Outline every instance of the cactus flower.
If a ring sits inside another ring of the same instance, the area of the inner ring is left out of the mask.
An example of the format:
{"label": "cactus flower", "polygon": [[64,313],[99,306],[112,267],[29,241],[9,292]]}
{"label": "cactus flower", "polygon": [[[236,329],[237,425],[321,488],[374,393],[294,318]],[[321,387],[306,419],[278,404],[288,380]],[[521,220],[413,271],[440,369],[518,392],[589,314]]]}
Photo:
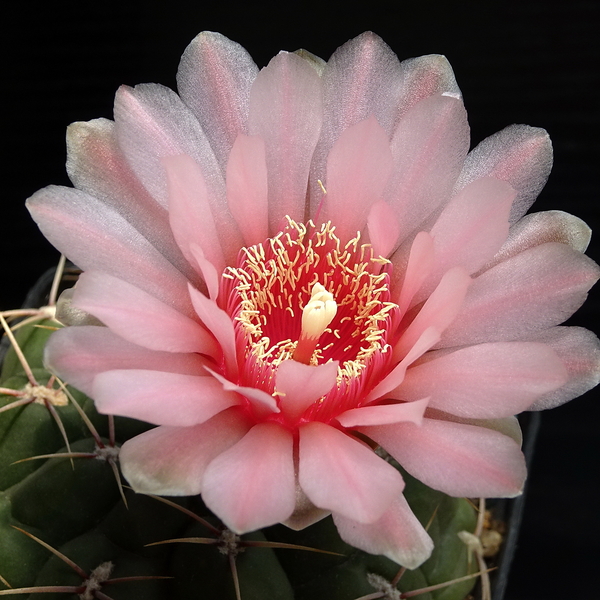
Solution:
{"label": "cactus flower", "polygon": [[385,458],[389,456],[426,485],[457,497],[511,497],[520,494],[526,473],[515,414],[556,406],[594,386],[600,377],[598,339],[585,329],[558,326],[580,306],[599,275],[598,266],[583,254],[591,233],[582,221],[561,211],[525,214],[542,188],[552,165],[551,145],[545,130],[515,124],[488,138],[469,152],[469,127],[460,91],[446,58],[434,54],[401,62],[380,38],[368,32],[345,44],[326,62],[304,51],[279,53],[260,71],[243,48],[217,33],[201,33],[185,51],[178,72],[178,94],[156,83],[118,89],[113,118],[74,123],[68,130],[68,171],[75,188],[49,186],[28,199],[28,208],[48,239],[83,270],[72,297],[72,307],[95,317],[95,324],[70,326],[53,334],[45,355],[52,370],[92,397],[101,413],[132,417],[158,426],[124,443],[120,457],[123,474],[137,492],[167,495],[201,495],[207,506],[234,532],[243,533],[281,522],[299,530],[331,513],[343,540],[414,569],[430,555],[432,542],[404,500],[402,475]]}

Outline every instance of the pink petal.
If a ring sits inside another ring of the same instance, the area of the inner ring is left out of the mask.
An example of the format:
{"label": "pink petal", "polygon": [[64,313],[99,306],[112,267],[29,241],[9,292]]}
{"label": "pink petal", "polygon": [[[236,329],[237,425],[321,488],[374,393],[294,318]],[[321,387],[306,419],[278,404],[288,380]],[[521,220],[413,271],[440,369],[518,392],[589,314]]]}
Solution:
{"label": "pink petal", "polygon": [[465,110],[461,101],[453,97],[442,95],[435,95],[416,104],[401,120],[391,142],[391,148],[394,159],[393,174],[389,181],[383,198],[394,209],[397,218],[402,225],[403,239],[420,226],[441,203],[448,199],[464,161],[469,145],[469,129]]}
{"label": "pink petal", "polygon": [[146,349],[126,341],[105,327],[87,326],[79,326],[58,330],[50,338],[45,348],[45,364],[57,375],[88,395],[92,395],[92,382],[95,376],[101,372],[119,369],[146,369],[192,375],[205,375],[205,361],[199,355],[167,352],[159,352]]}
{"label": "pink petal", "polygon": [[228,160],[226,183],[228,204],[231,212],[238,225],[247,246],[254,245],[265,241],[268,237],[268,179],[264,141],[258,136],[248,136],[241,134],[236,138]]}
{"label": "pink petal", "polygon": [[331,148],[343,130],[373,115],[389,135],[396,116],[398,97],[402,82],[403,73],[397,56],[381,38],[372,32],[365,32],[344,44],[335,51],[327,63],[322,76],[323,80],[325,104],[325,118],[323,134],[326,138],[327,146]]}
{"label": "pink petal", "polygon": [[295,502],[295,483],[292,434],[287,430],[274,423],[262,423],[253,427],[242,440],[213,460],[205,471],[202,494],[206,505],[222,519],[226,526],[239,534],[265,527],[285,520],[293,513]]}
{"label": "pink petal", "polygon": [[563,363],[568,375],[568,380],[562,387],[546,394],[534,402],[528,409],[533,410],[542,410],[553,408],[581,395],[600,383],[600,341],[594,333],[578,327],[555,327],[531,336],[533,340],[546,344],[555,351]]}
{"label": "pink petal", "polygon": [[223,174],[208,140],[195,117],[176,94],[167,88],[155,84],[137,85],[133,90],[124,86],[116,93],[114,113],[119,143],[135,173],[153,196],[164,206],[170,205],[167,177],[162,161],[167,157],[187,155],[197,164],[206,185],[206,195],[228,262],[233,263],[242,244],[242,239],[236,224],[228,210]]}
{"label": "pink petal", "polygon": [[453,321],[461,309],[468,288],[472,280],[461,267],[456,267],[446,272],[436,288],[426,301],[414,319],[403,334],[399,342],[394,348],[394,357],[404,357],[425,331],[432,328],[439,332],[443,332]]}
{"label": "pink petal", "polygon": [[189,249],[194,262],[198,269],[202,274],[210,299],[216,302],[218,297],[219,289],[219,274],[213,263],[207,259],[201,247],[194,243],[191,243]]}
{"label": "pink petal", "polygon": [[365,406],[346,411],[337,417],[338,422],[344,427],[349,428],[360,426],[382,425],[403,422],[410,422],[420,425],[422,421],[424,412],[428,404],[428,399],[422,399],[409,402],[371,406]]}
{"label": "pink petal", "polygon": [[562,386],[568,377],[561,361],[553,350],[544,344],[524,342],[482,344],[463,348],[451,353],[428,353],[427,361],[409,368],[403,382],[392,397],[408,401],[415,400],[424,396],[430,396],[429,406],[459,416],[483,419],[506,417],[526,410],[537,398]]}
{"label": "pink petal", "polygon": [[87,122],[72,123],[67,130],[67,171],[71,180],[76,188],[93,196],[110,206],[134,226],[166,258],[189,278],[195,279],[196,275],[186,262],[174,240],[169,224],[167,211],[146,190],[130,168],[117,143],[114,122],[104,119],[97,119]]}
{"label": "pink petal", "polygon": [[513,497],[520,494],[526,474],[524,458],[518,445],[511,438],[492,430],[466,424],[425,418],[421,427],[410,423],[358,428],[359,430],[382,446],[412,475],[427,485],[452,496],[463,497]]}
{"label": "pink petal", "polygon": [[221,273],[227,265],[220,237],[208,199],[208,194],[204,178],[198,164],[188,156],[181,155],[164,158],[162,162],[167,175],[168,185],[169,218],[172,231],[183,254],[191,264],[196,263],[191,248],[192,244],[200,246],[205,256],[214,266]]}
{"label": "pink petal", "polygon": [[324,423],[312,422],[300,427],[299,456],[299,483],[310,500],[317,506],[345,516],[361,523],[372,523],[380,518],[397,496],[399,496],[404,486],[401,476],[396,470],[359,441]]}
{"label": "pink petal", "polygon": [[178,88],[182,99],[193,112],[206,133],[217,158],[224,172],[228,155],[238,134],[246,131],[247,123],[250,88],[259,70],[247,51],[240,45],[218,33],[210,32],[201,32],[190,44],[183,53],[177,75]]}
{"label": "pink petal", "polygon": [[445,56],[433,54],[413,58],[402,61],[400,65],[402,76],[401,93],[398,105],[397,124],[407,111],[421,101],[434,95],[443,94],[457,98],[462,97],[451,66]]}
{"label": "pink petal", "polygon": [[370,210],[367,221],[369,240],[373,248],[374,255],[377,256],[387,257],[396,246],[400,231],[400,225],[393,210],[388,204],[383,201],[378,201],[373,204]]}
{"label": "pink petal", "polygon": [[445,347],[492,341],[507,341],[522,338],[532,333],[561,323],[580,307],[587,296],[587,292],[600,275],[600,269],[591,259],[563,244],[547,243],[529,249],[497,265],[476,278],[470,288],[460,312],[452,324],[443,334],[440,346]]}
{"label": "pink petal", "polygon": [[92,270],[104,272],[129,282],[190,317],[194,313],[187,292],[187,282],[184,276],[121,215],[115,210],[95,198],[77,190],[54,186],[50,186],[39,191],[27,200],[27,206],[42,232],[55,247],[84,271]]}
{"label": "pink petal", "polygon": [[265,143],[268,178],[269,216],[270,233],[275,233],[282,230],[286,215],[299,222],[304,221],[309,167],[312,155],[321,127],[321,82],[316,70],[305,60],[294,54],[282,52],[272,59],[267,67],[261,70],[253,83],[250,95],[249,134],[261,136]]}
{"label": "pink petal", "polygon": [[308,407],[330,391],[336,384],[337,373],[339,365],[338,361],[333,361],[317,366],[306,365],[293,360],[285,360],[278,366],[276,374],[276,390],[283,394],[279,397],[282,411],[288,416],[292,418],[300,416]]}
{"label": "pink petal", "polygon": [[422,231],[417,234],[412,244],[407,264],[405,269],[397,269],[399,265],[395,265],[394,273],[397,271],[404,272],[404,279],[401,285],[396,286],[400,291],[397,301],[401,314],[405,314],[411,304],[413,299],[429,275],[434,265],[434,248],[433,239],[429,233]]}
{"label": "pink petal", "polygon": [[105,371],[95,377],[92,388],[92,395],[99,413],[130,417],[158,425],[185,427],[203,423],[221,411],[240,403],[241,399],[236,393],[223,390],[222,384],[211,376],[197,376],[138,369]]}
{"label": "pink petal", "polygon": [[408,367],[434,346],[440,339],[440,332],[434,327],[425,329],[409,351],[399,363],[385,376],[383,380],[376,385],[368,394],[366,401],[371,402],[385,396],[391,391],[400,385],[404,379]]}
{"label": "pink petal", "polygon": [[542,129],[521,125],[512,125],[485,139],[473,150],[467,156],[464,167],[454,189],[457,191],[476,179],[490,176],[507,182],[518,192],[511,211],[510,221],[513,223],[523,216],[544,187],[552,166],[552,146],[547,132]]}
{"label": "pink petal", "polygon": [[206,327],[214,336],[220,344],[223,355],[223,359],[227,374],[236,375],[238,370],[236,353],[235,334],[232,321],[228,314],[218,307],[216,303],[205,296],[193,287],[189,286],[189,292],[195,311]]}
{"label": "pink petal", "polygon": [[106,274],[94,272],[86,272],[81,275],[77,283],[73,299],[74,306],[94,315],[121,337],[136,344],[152,350],[175,352],[195,352],[215,356],[218,352],[218,347],[214,339],[201,325],[145,292],[126,282]]}
{"label": "pink petal", "polygon": [[401,92],[403,74],[397,56],[381,38],[371,32],[365,32],[337,49],[326,64],[322,76],[324,103],[323,125],[320,140],[315,150],[311,174],[311,214],[316,216],[322,195],[317,179],[324,180],[328,154],[344,130],[372,116],[384,129],[389,137],[393,129],[397,111],[398,98]]}
{"label": "pink petal", "polygon": [[372,205],[380,199],[392,169],[392,159],[387,134],[372,116],[350,127],[343,132],[335,143],[329,154],[327,162],[326,195],[323,202],[323,208],[318,218],[321,222],[331,221],[336,227],[336,234],[342,242],[346,242],[356,236],[357,232],[364,228]]}
{"label": "pink petal", "polygon": [[432,408],[428,408],[426,412],[426,418],[470,425],[491,430],[511,438],[521,448],[523,441],[523,435],[518,418],[514,416],[492,419],[478,419],[461,417]]}
{"label": "pink petal", "polygon": [[452,199],[442,212],[430,232],[434,242],[436,260],[431,282],[432,289],[443,273],[453,266],[461,266],[470,274],[475,273],[498,251],[508,236],[508,216],[516,192],[506,183],[493,178],[482,178],[466,186]]}
{"label": "pink petal", "polygon": [[345,542],[370,554],[383,555],[408,569],[415,569],[428,559],[433,549],[433,542],[410,508],[404,497],[400,495],[395,499],[390,507],[375,523],[363,524],[337,514],[332,516],[341,537]]}
{"label": "pink petal", "polygon": [[190,427],[178,427],[162,426],[150,430],[126,441],[120,449],[119,460],[124,476],[133,489],[139,493],[172,496],[189,496],[199,494],[202,490],[203,475],[209,463],[220,454],[239,441],[249,431],[250,425],[239,410],[233,408],[221,412],[204,423]]}
{"label": "pink petal", "polygon": [[279,413],[280,410],[275,399],[271,395],[264,391],[256,388],[240,386],[228,380],[221,375],[206,367],[206,370],[216,379],[220,382],[225,391],[233,391],[245,397],[250,403],[255,414],[259,418],[264,418],[273,413]]}
{"label": "pink petal", "polygon": [[549,242],[557,242],[565,244],[580,252],[585,252],[591,239],[591,229],[579,218],[561,211],[547,211],[536,213],[528,214],[514,224],[505,243],[495,256],[482,269],[487,270],[499,263],[504,261],[532,247]]}
{"label": "pink petal", "polygon": [[296,501],[294,511],[292,514],[283,524],[297,532],[323,519],[331,514],[329,511],[318,508],[310,501],[298,483],[296,483]]}
{"label": "pink petal", "polygon": [[119,145],[136,175],[153,197],[163,206],[168,207],[167,183],[160,160],[169,156],[187,155],[203,166],[203,173],[210,191],[224,196],[224,183],[223,176],[208,140],[194,115],[183,103],[177,94],[166,87],[156,84],[142,84],[132,88],[122,85],[117,92],[115,99],[114,114]]}

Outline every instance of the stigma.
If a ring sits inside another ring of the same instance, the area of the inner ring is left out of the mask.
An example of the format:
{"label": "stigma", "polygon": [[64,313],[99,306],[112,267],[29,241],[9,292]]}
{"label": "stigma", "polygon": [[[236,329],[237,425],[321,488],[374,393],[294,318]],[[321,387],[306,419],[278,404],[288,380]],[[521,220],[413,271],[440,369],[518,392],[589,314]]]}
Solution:
{"label": "stigma", "polygon": [[306,364],[310,364],[317,345],[321,336],[333,320],[337,312],[337,306],[333,294],[325,289],[325,287],[317,282],[313,286],[311,290],[311,296],[308,302],[303,308],[301,321],[302,327],[300,336],[295,350],[292,357],[295,360]]}

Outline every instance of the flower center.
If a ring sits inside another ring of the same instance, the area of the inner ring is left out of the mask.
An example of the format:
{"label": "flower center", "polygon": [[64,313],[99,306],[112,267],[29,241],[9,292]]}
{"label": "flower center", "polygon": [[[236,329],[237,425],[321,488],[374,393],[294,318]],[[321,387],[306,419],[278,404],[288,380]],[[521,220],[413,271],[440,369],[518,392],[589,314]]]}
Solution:
{"label": "flower center", "polygon": [[338,388],[354,387],[374,360],[378,364],[388,361],[390,323],[397,317],[398,306],[390,301],[389,274],[383,269],[390,261],[374,255],[370,244],[360,244],[360,234],[343,246],[335,234],[335,227],[329,222],[317,228],[310,220],[307,225],[297,223],[288,218],[288,225],[282,232],[260,244],[242,249],[236,267],[230,267],[223,274],[221,297],[235,324],[237,343],[243,369],[240,378],[273,394],[275,369],[282,361],[292,359],[306,364],[317,365],[333,360],[339,361]]}

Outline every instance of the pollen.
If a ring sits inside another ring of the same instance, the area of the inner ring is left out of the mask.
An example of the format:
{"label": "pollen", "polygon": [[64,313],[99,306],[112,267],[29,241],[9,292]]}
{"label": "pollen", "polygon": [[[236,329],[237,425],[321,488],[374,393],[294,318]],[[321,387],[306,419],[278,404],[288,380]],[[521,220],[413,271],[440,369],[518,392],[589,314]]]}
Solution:
{"label": "pollen", "polygon": [[316,366],[332,360],[339,362],[338,383],[339,388],[354,387],[356,378],[363,374],[376,355],[389,354],[388,327],[398,308],[390,299],[387,260],[375,256],[370,245],[361,242],[360,234],[343,244],[335,233],[335,228],[329,221],[318,227],[310,221],[306,224],[296,222],[289,218],[287,226],[282,232],[260,244],[241,249],[236,267],[230,267],[224,272],[221,284],[223,306],[234,320],[238,350],[242,355],[245,371],[242,377],[255,382],[260,380],[265,391],[274,392],[273,378],[277,367],[283,361],[291,359]]}

